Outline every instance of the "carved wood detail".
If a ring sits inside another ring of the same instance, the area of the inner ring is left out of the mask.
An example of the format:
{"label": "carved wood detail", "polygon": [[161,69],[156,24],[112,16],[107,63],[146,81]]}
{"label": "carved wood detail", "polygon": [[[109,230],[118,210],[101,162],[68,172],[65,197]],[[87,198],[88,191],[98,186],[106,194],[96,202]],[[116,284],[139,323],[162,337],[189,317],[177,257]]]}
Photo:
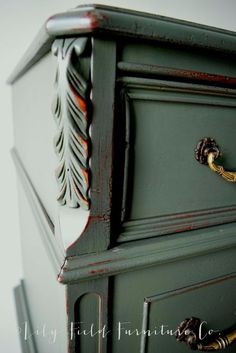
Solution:
{"label": "carved wood detail", "polygon": [[58,63],[55,81],[55,95],[52,106],[53,113],[57,126],[58,131],[54,139],[54,147],[59,160],[59,164],[55,172],[59,187],[58,202],[62,205],[66,204],[70,207],[81,207],[87,210],[90,208],[90,198],[89,194],[90,182],[90,170],[89,161],[91,149],[91,139],[89,134],[89,130],[91,114],[91,108],[90,93],[91,89],[90,78],[90,42],[88,38],[83,38],[69,39],[59,39],[55,41],[52,47],[52,52],[57,57]]}

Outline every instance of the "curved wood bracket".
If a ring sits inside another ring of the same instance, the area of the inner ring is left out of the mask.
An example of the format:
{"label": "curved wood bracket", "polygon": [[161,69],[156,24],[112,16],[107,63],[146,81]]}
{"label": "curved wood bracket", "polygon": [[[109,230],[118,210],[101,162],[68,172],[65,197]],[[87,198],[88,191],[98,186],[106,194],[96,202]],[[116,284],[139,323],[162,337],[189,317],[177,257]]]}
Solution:
{"label": "curved wood bracket", "polygon": [[179,342],[185,342],[191,350],[195,350],[207,352],[212,351],[216,351],[221,350],[226,348],[233,343],[236,342],[236,331],[235,327],[227,329],[223,331],[219,331],[210,335],[211,329],[202,339],[200,334],[201,330],[202,322],[199,318],[191,317],[183,320],[177,329],[176,334],[176,340]]}

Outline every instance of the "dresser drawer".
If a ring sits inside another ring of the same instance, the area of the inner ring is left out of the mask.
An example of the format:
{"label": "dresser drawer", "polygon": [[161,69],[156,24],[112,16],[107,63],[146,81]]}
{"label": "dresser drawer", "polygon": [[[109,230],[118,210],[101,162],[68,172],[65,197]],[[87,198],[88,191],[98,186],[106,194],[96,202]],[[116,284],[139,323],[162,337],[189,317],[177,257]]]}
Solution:
{"label": "dresser drawer", "polygon": [[125,117],[127,130],[126,165],[126,181],[124,185],[124,215],[123,232],[118,240],[128,240],[188,230],[223,223],[231,222],[236,220],[236,191],[235,184],[228,182],[211,171],[209,167],[201,165],[195,158],[195,149],[199,141],[205,137],[214,138],[219,145],[223,155],[219,161],[227,169],[236,169],[235,139],[236,123],[235,115],[236,111],[236,95],[234,90],[176,82],[127,77],[122,79],[122,101],[125,106]]}
{"label": "dresser drawer", "polygon": [[[113,353],[122,352],[127,353],[131,351],[143,353],[159,352],[164,353],[174,352],[178,353],[189,352],[189,348],[182,343],[176,342],[175,334],[180,323],[184,318],[197,317],[205,321],[202,325],[202,331],[198,334],[204,336],[207,330],[221,331],[235,323],[235,307],[236,274],[227,274],[234,262],[235,250],[196,258],[194,262],[188,260],[151,268],[141,271],[116,276],[114,280],[114,287],[115,291],[113,313]],[[224,265],[225,257],[229,260],[227,265]],[[230,347],[229,352],[234,352],[234,347]],[[129,289],[129,296],[125,291]]]}

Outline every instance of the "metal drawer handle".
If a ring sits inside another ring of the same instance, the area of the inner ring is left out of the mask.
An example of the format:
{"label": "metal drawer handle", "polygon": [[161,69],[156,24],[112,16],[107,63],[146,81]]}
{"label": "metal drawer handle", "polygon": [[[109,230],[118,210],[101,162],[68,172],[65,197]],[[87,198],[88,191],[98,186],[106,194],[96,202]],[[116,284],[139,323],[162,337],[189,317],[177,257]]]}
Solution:
{"label": "metal drawer handle", "polygon": [[232,182],[236,182],[236,172],[227,171],[221,166],[214,163],[217,158],[221,155],[219,148],[214,139],[210,138],[204,138],[199,141],[195,150],[195,157],[198,162],[202,164],[208,165],[210,169],[218,174],[227,181]]}
{"label": "metal drawer handle", "polygon": [[208,333],[201,337],[201,326],[205,321],[201,322],[200,318],[191,317],[193,318],[188,318],[181,322],[179,326],[176,331],[176,340],[179,342],[185,342],[191,350],[195,350],[207,352],[212,351],[216,351],[221,350],[226,348],[234,342],[236,342],[236,331],[235,327],[219,332],[212,334],[210,329]]}

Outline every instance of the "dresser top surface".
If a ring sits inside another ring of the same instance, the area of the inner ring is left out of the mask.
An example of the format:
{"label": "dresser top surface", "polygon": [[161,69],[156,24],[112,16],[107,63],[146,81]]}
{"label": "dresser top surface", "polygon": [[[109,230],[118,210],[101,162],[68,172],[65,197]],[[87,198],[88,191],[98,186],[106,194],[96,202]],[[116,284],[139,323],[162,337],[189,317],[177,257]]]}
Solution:
{"label": "dresser top surface", "polygon": [[191,47],[207,50],[213,50],[233,55],[236,55],[236,33],[230,31],[167,17],[114,7],[95,4],[80,6],[72,10],[54,15],[48,18],[31,45],[9,78],[8,83],[12,83],[25,73],[28,69],[50,50],[53,40],[58,37],[67,36],[96,35],[110,35],[143,39],[166,43]]}

